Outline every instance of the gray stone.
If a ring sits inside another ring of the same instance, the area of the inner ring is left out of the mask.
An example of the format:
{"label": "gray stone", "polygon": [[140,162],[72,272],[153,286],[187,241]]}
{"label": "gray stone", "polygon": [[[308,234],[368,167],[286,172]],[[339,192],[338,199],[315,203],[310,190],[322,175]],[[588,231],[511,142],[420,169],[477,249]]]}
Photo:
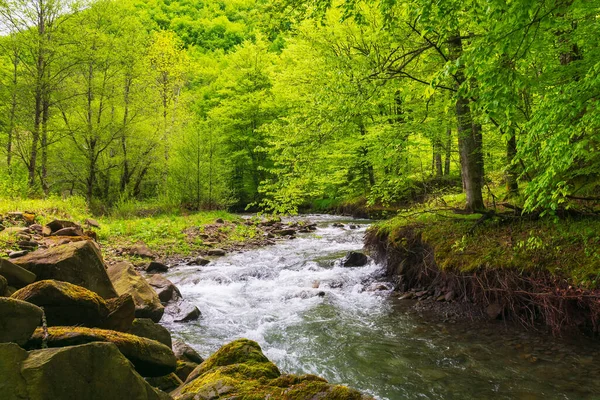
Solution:
{"label": "gray stone", "polygon": [[151,339],[159,342],[171,348],[172,342],[171,335],[167,329],[160,325],[147,318],[139,318],[134,320],[131,328],[129,332],[134,335]]}
{"label": "gray stone", "polygon": [[22,287],[34,282],[36,278],[35,274],[15,264],[10,261],[4,259],[0,259],[0,275],[5,277],[8,282],[8,284],[14,287]]}
{"label": "gray stone", "polygon": [[342,265],[345,267],[358,267],[366,265],[368,262],[368,257],[361,252],[352,251],[346,255],[342,261]]}

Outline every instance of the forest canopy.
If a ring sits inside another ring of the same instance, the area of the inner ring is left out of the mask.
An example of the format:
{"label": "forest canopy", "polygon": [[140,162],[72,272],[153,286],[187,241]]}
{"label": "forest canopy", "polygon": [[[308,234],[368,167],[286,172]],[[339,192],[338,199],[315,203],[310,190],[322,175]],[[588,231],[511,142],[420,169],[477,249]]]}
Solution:
{"label": "forest canopy", "polygon": [[260,209],[278,214],[351,201],[397,206],[426,194],[464,191],[464,206],[469,212],[486,209],[485,196],[510,201],[527,211],[552,211],[568,207],[571,201],[599,200],[600,194],[600,50],[600,0],[460,0],[304,0],[179,0],[0,0],[0,192],[5,196],[83,195],[90,205],[108,206],[134,200],[154,200],[182,204],[191,209]]}

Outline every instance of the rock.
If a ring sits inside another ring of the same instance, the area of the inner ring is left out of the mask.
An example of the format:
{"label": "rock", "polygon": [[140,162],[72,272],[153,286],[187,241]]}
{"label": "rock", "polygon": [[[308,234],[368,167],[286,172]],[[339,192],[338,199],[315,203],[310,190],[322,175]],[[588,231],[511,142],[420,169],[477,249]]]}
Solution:
{"label": "rock", "polygon": [[224,224],[224,220],[220,218],[219,218],[215,220],[215,223],[218,224]]}
{"label": "rock", "polygon": [[161,273],[168,272],[169,268],[165,264],[158,262],[152,261],[145,267],[145,271],[148,273]]}
{"label": "rock", "polygon": [[352,389],[342,386],[335,386],[328,383],[325,379],[310,375],[297,376],[291,375],[282,375],[277,367],[265,357],[259,345],[255,342],[245,339],[240,339],[224,346],[195,369],[189,376],[183,385],[171,393],[175,400],[200,399],[302,399],[306,400],[312,399],[360,400],[369,398]]}
{"label": "rock", "polygon": [[14,261],[18,265],[34,273],[37,280],[46,280],[51,279],[68,282],[85,288],[94,292],[105,298],[117,297],[117,293],[110,280],[106,271],[105,266],[98,248],[90,241],[79,241],[31,253]]}
{"label": "rock", "polygon": [[81,325],[89,327],[99,327],[104,324],[109,314],[109,310],[104,299],[95,293],[88,290],[82,287],[65,282],[50,280],[44,280],[29,285],[15,292],[11,297],[15,299],[29,302],[43,308],[45,312],[48,326],[69,326]]}
{"label": "rock", "polygon": [[198,365],[199,364],[195,363],[184,361],[178,360],[177,363],[177,368],[175,373],[179,378],[180,380],[184,382]]}
{"label": "rock", "polygon": [[225,250],[221,249],[215,249],[217,248],[208,250],[208,255],[211,256],[225,256],[226,254]]}
{"label": "rock", "polygon": [[109,312],[106,323],[102,326],[106,329],[124,332],[129,331],[135,318],[135,304],[132,296],[128,293],[124,294],[117,298],[109,299],[106,301]]}
{"label": "rock", "polygon": [[498,303],[492,303],[485,310],[490,319],[495,320],[493,319],[498,319],[502,314],[504,309],[505,308]]}
{"label": "rock", "polygon": [[42,225],[38,224],[33,224],[28,227],[29,231],[31,231],[35,233],[40,234],[42,233],[43,229]]}
{"label": "rock", "polygon": [[192,363],[201,364],[204,360],[192,347],[188,345],[184,342],[180,340],[174,340],[172,346],[173,351],[178,360]]}
{"label": "rock", "polygon": [[9,261],[4,259],[0,259],[0,275],[6,278],[9,285],[16,287],[23,287],[29,284],[34,282],[36,278],[35,274]]}
{"label": "rock", "polygon": [[134,320],[130,330],[128,333],[138,336],[143,337],[157,341],[171,348],[172,342],[171,335],[167,329],[149,319],[145,318],[137,319]]}
{"label": "rock", "polygon": [[11,251],[8,253],[8,257],[11,259],[22,257],[28,254],[30,252],[26,250],[22,250],[20,251]]}
{"label": "rock", "polygon": [[138,242],[129,249],[128,253],[132,256],[136,256],[142,258],[150,259],[154,259],[157,257],[156,256],[145,243],[141,242]]}
{"label": "rock", "polygon": [[153,387],[165,392],[169,392],[175,390],[184,383],[182,381],[175,372],[161,377],[147,378],[146,377],[146,381]]}
{"label": "rock", "polygon": [[358,229],[358,226],[356,225],[349,225],[349,229],[353,230]]}
{"label": "rock", "polygon": [[172,282],[165,278],[161,275],[155,274],[148,279],[148,283],[153,287],[162,303],[167,303],[171,301],[175,301],[182,298],[182,296],[179,290]]}
{"label": "rock", "polygon": [[52,233],[52,236],[70,236],[74,237],[79,236],[84,236],[84,233],[82,229],[78,227],[66,227]]}
{"label": "rock", "polygon": [[0,224],[0,232],[4,231],[6,229],[4,225]]}
{"label": "rock", "polygon": [[0,275],[0,296],[6,296],[7,288],[8,290],[8,282],[4,276]]}
{"label": "rock", "polygon": [[444,297],[446,302],[447,300],[448,302],[453,300],[455,296],[454,291],[450,291],[446,293]]}
{"label": "rock", "polygon": [[82,231],[81,226],[73,222],[64,220],[55,220],[43,226],[42,232],[44,236],[49,236],[56,232],[66,228],[76,228]]}
{"label": "rock", "polygon": [[344,227],[344,224],[340,223],[333,223],[332,225],[333,227],[342,228]]}
{"label": "rock", "polygon": [[210,260],[200,257],[198,257],[188,262],[187,265],[195,265],[204,266],[210,263]]}
{"label": "rock", "polygon": [[38,243],[33,241],[27,240],[22,240],[17,242],[17,246],[21,249],[26,250],[35,250],[39,245]]}
{"label": "rock", "polygon": [[282,236],[293,236],[296,234],[296,230],[294,229],[281,229],[279,230],[274,230],[271,232],[275,235]]}
{"label": "rock", "polygon": [[347,267],[358,267],[366,265],[368,262],[368,257],[364,254],[360,252],[355,251],[351,251],[346,255],[342,261],[342,266]]}
{"label": "rock", "polygon": [[95,220],[93,219],[86,219],[85,224],[86,225],[89,227],[100,228],[100,224]]}
{"label": "rock", "polygon": [[414,298],[415,297],[415,293],[413,292],[407,292],[403,294],[399,297],[399,300],[409,300]]}
{"label": "rock", "polygon": [[25,233],[29,232],[29,229],[25,227],[8,227],[10,228],[6,228],[4,231],[5,234],[14,234]]}
{"label": "rock", "polygon": [[201,313],[199,309],[194,305],[184,300],[177,303],[173,303],[167,306],[165,311],[171,321],[175,322],[190,322],[198,319],[201,317]]}
{"label": "rock", "polygon": [[[122,354],[132,362],[138,372],[144,377],[156,377],[166,375],[176,370],[176,359],[171,349],[159,342],[149,339],[130,334],[103,329],[79,327],[49,327],[47,342],[49,347],[63,347],[95,342],[107,342],[114,343]],[[37,348],[41,347],[44,331],[39,327],[27,344],[27,348]]]}
{"label": "rock", "polygon": [[38,307],[32,304],[19,300],[4,297],[0,297],[0,343],[11,342],[23,345],[29,340],[36,328],[41,322],[43,311]]}
{"label": "rock", "polygon": [[135,316],[138,318],[149,318],[158,323],[164,314],[164,307],[161,303],[156,292],[140,274],[136,271],[131,263],[127,262],[120,262],[113,265],[108,268],[108,274],[116,290],[119,295],[130,294],[132,297],[136,307]]}
{"label": "rock", "polygon": [[171,397],[154,388],[132,369],[130,362],[122,355],[113,343],[91,343],[84,345],[53,349],[46,349],[27,352],[13,344],[0,345],[0,359],[7,362],[0,363],[0,386],[3,400],[69,400],[73,399],[98,400],[167,400]]}

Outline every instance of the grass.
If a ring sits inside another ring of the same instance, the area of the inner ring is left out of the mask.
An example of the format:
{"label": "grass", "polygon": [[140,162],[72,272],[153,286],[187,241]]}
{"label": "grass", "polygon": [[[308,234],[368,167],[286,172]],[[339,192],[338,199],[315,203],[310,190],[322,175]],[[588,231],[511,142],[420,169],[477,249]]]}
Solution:
{"label": "grass", "polygon": [[[565,218],[559,219],[552,217],[532,218],[493,218],[480,222],[482,214],[460,215],[448,208],[462,205],[465,195],[451,195],[437,200],[437,204],[424,204],[412,209],[405,210],[396,217],[378,224],[374,228],[378,233],[386,235],[391,244],[401,247],[406,239],[404,233],[408,228],[415,229],[421,236],[423,241],[433,248],[437,266],[444,270],[468,273],[482,269],[508,269],[524,272],[548,272],[552,276],[565,279],[573,286],[589,289],[600,288],[600,218]],[[497,212],[506,212],[510,211],[499,206]]]}
{"label": "grass", "polygon": [[[259,233],[255,227],[240,224],[242,218],[223,211],[185,212],[171,207],[162,209],[153,204],[136,203],[134,208],[130,203],[107,214],[98,216],[92,215],[84,199],[80,197],[61,198],[56,196],[45,199],[0,199],[0,216],[16,211],[27,211],[36,215],[36,223],[45,224],[55,219],[63,219],[82,224],[89,218],[95,219],[101,225],[97,232],[99,241],[108,249],[126,248],[141,240],[161,256],[190,255],[196,251],[207,248],[203,240],[196,235],[188,235],[185,231],[193,227],[201,234],[205,227],[219,219],[233,223],[217,228],[222,244],[241,243],[256,237]],[[14,245],[16,240],[14,234],[0,232],[0,249],[16,249]]]}

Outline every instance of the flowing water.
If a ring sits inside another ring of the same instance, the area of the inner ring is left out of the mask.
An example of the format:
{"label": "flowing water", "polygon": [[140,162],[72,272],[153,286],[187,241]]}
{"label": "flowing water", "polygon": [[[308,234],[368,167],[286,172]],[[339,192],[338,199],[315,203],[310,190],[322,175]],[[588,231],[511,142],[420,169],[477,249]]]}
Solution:
{"label": "flowing water", "polygon": [[[168,276],[180,289],[184,297],[198,306],[204,315],[201,320],[191,323],[168,325],[171,331],[207,357],[224,344],[243,337],[258,341],[267,356],[286,373],[310,373],[322,376],[333,383],[347,384],[380,399],[600,399],[600,348],[597,343],[579,337],[570,342],[562,341],[543,334],[526,333],[497,324],[460,323],[454,325],[424,318],[409,310],[410,302],[396,300],[382,276],[382,269],[372,261],[364,267],[344,268],[339,261],[349,250],[360,250],[367,221],[343,221],[329,216],[315,216],[311,219],[320,223],[317,231],[270,247],[234,254],[215,260],[207,266],[182,266],[172,269]],[[358,229],[332,227],[333,222],[358,224]]]}

